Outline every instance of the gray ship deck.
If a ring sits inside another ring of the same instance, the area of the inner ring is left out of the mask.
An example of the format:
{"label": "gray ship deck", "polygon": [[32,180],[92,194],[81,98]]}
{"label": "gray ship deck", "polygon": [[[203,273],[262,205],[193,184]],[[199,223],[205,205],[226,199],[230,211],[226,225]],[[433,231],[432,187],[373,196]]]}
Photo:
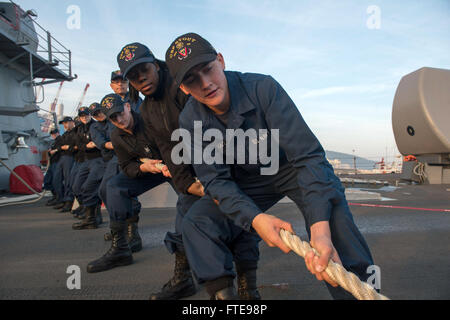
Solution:
{"label": "gray ship deck", "polygon": [[[70,226],[74,221],[70,214],[61,214],[45,206],[43,200],[37,204],[0,208],[0,300],[32,299],[47,300],[51,299],[64,300],[146,300],[151,292],[157,291],[172,274],[173,260],[163,246],[162,240],[166,230],[171,230],[175,212],[173,208],[144,209],[141,214],[140,230],[144,244],[144,251],[134,254],[135,264],[96,274],[87,274],[85,269],[88,262],[101,256],[111,245],[103,240],[103,234],[108,231],[106,222],[98,230],[82,231],[73,231]],[[356,222],[369,244],[376,263],[381,269],[381,292],[392,299],[410,300],[421,299],[450,299],[450,284],[447,277],[450,266],[450,213],[381,208],[351,207]],[[258,283],[264,300],[327,300],[331,298],[326,288],[307,272],[303,260],[293,253],[285,255],[280,251],[261,243],[261,257],[258,275]],[[437,208],[450,209],[450,186],[404,186],[394,191],[388,192],[379,191],[383,196],[397,200],[387,202],[373,201],[360,201],[367,203],[426,208]],[[270,212],[293,223],[298,235],[305,239],[303,219],[294,204],[278,204]],[[81,290],[68,290],[66,286],[66,268],[71,265],[78,265],[81,269]],[[208,299],[203,288],[199,293],[190,299]]]}

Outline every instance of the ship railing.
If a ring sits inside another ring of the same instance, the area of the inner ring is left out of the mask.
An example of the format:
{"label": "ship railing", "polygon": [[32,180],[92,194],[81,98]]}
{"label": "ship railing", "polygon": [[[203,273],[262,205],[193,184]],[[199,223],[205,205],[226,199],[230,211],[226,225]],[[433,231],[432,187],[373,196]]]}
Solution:
{"label": "ship railing", "polygon": [[[52,36],[50,32],[46,30],[34,20],[35,28],[35,33],[39,40],[37,42],[37,50],[38,54],[47,59],[49,65],[56,66],[62,71],[72,77],[71,58],[71,51],[68,49]],[[28,25],[22,23],[22,25],[31,30],[33,29]]]}
{"label": "ship railing", "polygon": [[[25,46],[29,45],[36,48],[36,53],[43,58],[47,60],[47,65],[54,67],[58,67],[58,69],[66,74],[71,78],[72,76],[71,51],[53,37],[49,31],[44,29],[33,17],[37,15],[31,10],[24,12],[18,5],[11,1],[15,5],[16,13],[16,21],[8,22],[18,33],[17,41],[19,45]],[[33,23],[29,24],[25,23],[21,23],[23,17],[27,17],[28,16]]]}

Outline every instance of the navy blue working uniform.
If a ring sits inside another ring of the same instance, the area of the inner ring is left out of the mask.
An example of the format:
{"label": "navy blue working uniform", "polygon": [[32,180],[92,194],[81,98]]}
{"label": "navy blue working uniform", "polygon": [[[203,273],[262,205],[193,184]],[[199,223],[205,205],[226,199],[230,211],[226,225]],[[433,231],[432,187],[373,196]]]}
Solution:
{"label": "navy blue working uniform", "polygon": [[[104,145],[108,142],[111,142],[111,132],[116,128],[111,122],[107,120],[102,121],[98,121],[92,125],[90,129],[92,141],[96,144],[101,151],[103,159],[105,163],[105,168],[102,180],[99,189],[98,193],[101,200],[105,205],[108,209],[107,200],[107,184],[110,179],[119,174],[120,168],[117,156],[114,150],[107,149]],[[133,210],[138,213],[140,212],[141,206],[137,198],[133,198]]]}
{"label": "navy blue working uniform", "polygon": [[103,175],[105,168],[105,164],[102,157],[101,151],[97,147],[91,148],[86,147],[87,144],[92,141],[90,129],[95,122],[92,118],[89,123],[80,125],[77,136],[78,137],[78,141],[77,145],[80,152],[84,153],[84,162],[81,163],[73,188],[74,193],[84,207],[92,207],[100,205],[101,201],[98,195],[98,191]]}
{"label": "navy blue working uniform", "polygon": [[[151,97],[146,97],[141,109],[141,114],[146,126],[148,136],[157,137],[155,142],[165,163],[168,167],[171,173],[174,185],[182,196],[183,210],[188,211],[191,205],[201,198],[188,194],[188,189],[195,181],[195,173],[191,165],[187,164],[174,164],[172,158],[172,150],[179,143],[171,139],[172,132],[180,127],[179,122],[179,116],[182,111],[185,104],[189,97],[184,94],[173,81],[167,68],[164,63],[160,63],[160,84],[156,93]],[[244,231],[242,228],[237,227],[232,229],[236,236],[236,240],[231,248],[236,264],[252,269],[256,269],[259,258],[258,244],[260,240],[258,236]],[[209,197],[210,202],[207,207],[208,214],[213,215],[222,215],[221,211]],[[206,198],[202,202],[207,202]]]}
{"label": "navy blue working uniform", "polygon": [[[73,184],[73,180],[72,169],[74,165],[74,155],[77,151],[75,149],[76,131],[77,131],[75,126],[74,128],[65,132],[62,136],[61,144],[58,147],[58,152],[60,153],[61,157],[59,161],[63,173],[64,187],[64,196],[62,200],[64,202],[74,202],[74,195],[72,189]],[[69,145],[69,150],[62,150],[61,147],[65,145]]]}
{"label": "navy blue working uniform", "polygon": [[[71,189],[71,193],[73,194],[73,187],[78,176],[79,171],[82,165],[85,161],[85,156],[83,151],[82,150],[78,150],[77,143],[78,139],[77,138],[77,133],[81,124],[77,122],[77,123],[74,129],[73,128],[72,143],[73,147],[71,147],[73,150],[73,164],[70,172],[69,185]],[[82,201],[81,199],[77,199],[79,205],[82,205]]]}
{"label": "navy blue working uniform", "polygon": [[[172,181],[160,174],[143,173],[140,169],[141,162],[140,159],[150,159],[157,160],[162,158],[153,140],[147,136],[144,123],[140,115],[132,111],[133,121],[133,133],[132,135],[115,127],[111,134],[111,139],[122,171],[107,182],[106,202],[111,221],[116,221],[123,222],[136,216],[138,213],[133,206],[133,199],[146,192],[166,182],[172,183]],[[188,196],[180,195],[177,205],[177,212],[175,233],[168,232],[164,241],[169,251],[173,253],[182,245],[181,234],[181,226],[182,218],[179,214],[184,215],[185,210],[182,209],[185,204],[184,198]]]}
{"label": "navy blue working uniform", "polygon": [[118,161],[116,156],[114,150],[110,150],[105,147],[105,143],[110,142],[110,135],[111,131],[116,127],[105,119],[104,121],[98,121],[92,125],[90,129],[91,135],[92,140],[101,151],[102,157],[105,164],[105,169],[102,181],[99,188],[99,196],[102,201],[106,204],[106,182],[112,177],[118,174]]}
{"label": "navy blue working uniform", "polygon": [[[183,225],[183,236],[189,261],[193,270],[200,279],[213,279],[233,275],[231,268],[232,254],[227,244],[234,241],[236,226],[251,232],[253,219],[259,214],[265,212],[285,196],[294,201],[303,214],[307,232],[310,237],[310,227],[318,221],[329,221],[333,243],[346,269],[355,273],[364,281],[368,278],[367,268],[374,263],[368,246],[354,223],[340,180],[335,175],[332,167],[326,159],[323,147],[308,127],[294,103],[283,89],[272,77],[258,74],[244,74],[236,72],[225,72],[229,89],[231,104],[229,112],[221,120],[208,108],[191,97],[180,116],[180,126],[187,129],[194,138],[194,121],[202,121],[202,132],[211,129],[218,129],[226,136],[225,129],[264,129],[268,130],[268,136],[262,137],[255,141],[248,141],[245,146],[246,159],[249,159],[249,143],[258,144],[267,139],[270,147],[272,138],[271,129],[279,129],[279,171],[275,174],[265,176],[261,175],[262,164],[236,164],[237,152],[233,164],[194,164],[195,170],[206,191],[207,196],[195,203],[185,217]],[[352,298],[349,294],[340,288],[333,288],[327,284],[329,291],[335,299]],[[218,199],[222,215],[210,214],[208,208],[213,209],[209,198]],[[203,142],[202,150],[211,142]]]}
{"label": "navy blue working uniform", "polygon": [[[61,157],[61,153],[59,151],[52,155],[49,153],[50,160],[50,164],[48,169],[44,178],[44,189],[49,190],[56,196],[59,201],[62,201],[64,198],[63,171],[60,161]],[[58,150],[58,147],[61,146],[62,138],[61,136],[57,136],[51,145],[50,150]]]}

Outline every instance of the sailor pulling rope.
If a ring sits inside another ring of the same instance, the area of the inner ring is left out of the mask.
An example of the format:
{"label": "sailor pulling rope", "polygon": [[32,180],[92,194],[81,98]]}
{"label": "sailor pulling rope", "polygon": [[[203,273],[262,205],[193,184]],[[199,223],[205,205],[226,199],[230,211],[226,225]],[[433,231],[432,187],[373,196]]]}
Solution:
{"label": "sailor pulling rope", "polygon": [[[342,288],[349,292],[356,298],[359,300],[388,300],[390,299],[378,293],[373,287],[366,283],[361,281],[356,275],[348,271],[342,266],[330,260],[328,266],[325,270],[332,280],[339,284]],[[287,231],[281,229],[280,235],[284,243],[292,250],[303,258],[311,251],[313,251],[318,256],[320,255],[308,243],[303,241],[297,236],[293,235]],[[159,163],[154,166],[161,170],[166,165]],[[150,160],[148,159],[140,159],[140,161],[144,163]]]}

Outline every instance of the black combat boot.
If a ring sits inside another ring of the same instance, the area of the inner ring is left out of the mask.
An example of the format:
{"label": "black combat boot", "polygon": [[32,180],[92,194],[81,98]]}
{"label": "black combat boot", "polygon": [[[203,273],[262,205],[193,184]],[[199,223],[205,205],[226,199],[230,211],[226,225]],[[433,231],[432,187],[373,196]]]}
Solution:
{"label": "black combat boot", "polygon": [[112,239],[112,245],[108,252],[101,257],[100,259],[90,262],[87,267],[87,273],[95,273],[105,271],[120,266],[124,266],[129,265],[133,263],[133,259],[131,250],[129,246],[126,238],[127,230],[127,226],[126,222],[120,222],[112,221],[110,225],[111,229]]}
{"label": "black combat boot", "polygon": [[[130,219],[127,219],[127,240],[133,253],[138,252],[142,250],[142,240],[138,232],[138,223],[139,219],[138,217],[136,218],[134,217]],[[112,239],[112,234],[109,232],[104,234],[104,240],[107,241],[111,241]]]}
{"label": "black combat boot", "polygon": [[65,205],[67,203],[63,201],[62,201],[58,203],[53,206],[53,209],[58,210],[62,209]]}
{"label": "black combat boot", "polygon": [[177,251],[175,254],[175,263],[174,274],[173,278],[168,281],[163,287],[161,291],[150,296],[150,300],[177,300],[182,298],[191,296],[195,294],[197,290],[194,283],[190,270],[189,264],[186,256],[184,252]]}
{"label": "black combat boot", "polygon": [[207,291],[210,296],[210,300],[238,300],[240,299],[235,290],[234,285],[234,277],[223,277],[211,281],[207,281],[205,285]]}
{"label": "black combat boot", "polygon": [[56,196],[51,196],[53,197],[46,202],[46,206],[52,206],[56,205],[56,203],[52,203],[56,200]]}
{"label": "black combat boot", "polygon": [[93,229],[97,229],[98,227],[96,216],[96,213],[95,206],[90,206],[92,207],[86,207],[85,211],[86,217],[85,215],[85,219],[78,223],[73,224],[72,228],[75,230]]}
{"label": "black combat boot", "polygon": [[97,225],[100,226],[103,222],[103,220],[101,210],[101,203],[97,205],[95,209],[96,213],[96,217]]}
{"label": "black combat boot", "polygon": [[83,216],[85,212],[86,207],[84,205],[80,205],[77,209],[71,211],[71,215],[72,214],[74,218],[78,218],[79,216]]}
{"label": "black combat boot", "polygon": [[79,215],[73,217],[78,219],[80,220],[84,220],[86,217],[86,206],[83,211],[79,213]]}
{"label": "black combat boot", "polygon": [[52,198],[47,201],[46,206],[54,206],[59,203],[61,202],[58,197],[57,195],[53,195]]}
{"label": "black combat boot", "polygon": [[73,201],[66,201],[60,211],[62,213],[67,212],[71,212],[73,205]]}
{"label": "black combat boot", "polygon": [[127,239],[130,247],[133,253],[138,252],[142,250],[142,240],[139,234],[138,229],[139,216],[135,216],[127,220]]}
{"label": "black combat boot", "polygon": [[241,300],[261,300],[261,297],[257,288],[257,280],[256,269],[253,269],[244,271],[238,269],[237,273],[238,275],[238,294]]}

